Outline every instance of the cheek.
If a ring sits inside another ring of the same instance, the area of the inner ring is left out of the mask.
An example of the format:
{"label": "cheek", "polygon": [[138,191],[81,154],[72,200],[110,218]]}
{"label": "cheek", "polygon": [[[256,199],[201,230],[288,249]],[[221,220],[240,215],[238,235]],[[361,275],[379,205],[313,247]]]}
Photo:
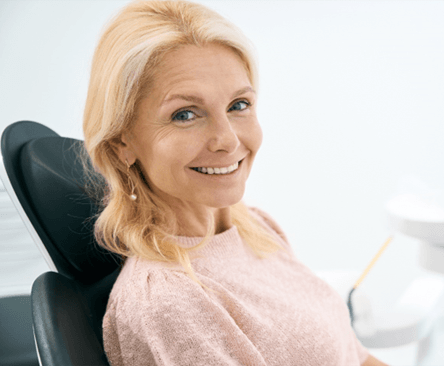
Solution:
{"label": "cheek", "polygon": [[196,139],[191,138],[185,134],[176,134],[157,142],[152,149],[152,157],[150,162],[158,174],[164,175],[173,173],[174,174],[180,173],[184,170],[184,166],[188,165],[190,162],[196,155],[197,148],[196,147]]}

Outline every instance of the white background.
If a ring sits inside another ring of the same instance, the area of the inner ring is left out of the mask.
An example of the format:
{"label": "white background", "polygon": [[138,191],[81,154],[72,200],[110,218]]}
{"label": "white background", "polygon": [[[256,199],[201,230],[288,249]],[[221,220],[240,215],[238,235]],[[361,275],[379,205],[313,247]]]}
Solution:
{"label": "white background", "polygon": [[[201,1],[238,25],[255,44],[259,59],[260,76],[259,117],[264,133],[264,141],[249,180],[245,201],[269,212],[284,229],[300,259],[314,270],[348,269],[362,271],[390,233],[386,224],[384,206],[389,199],[406,187],[413,177],[425,182],[436,191],[444,187],[444,1]],[[105,22],[128,1],[84,1],[0,0],[0,129],[15,121],[27,119],[43,123],[63,135],[82,139],[81,122],[93,50]],[[414,277],[423,273],[416,263],[417,246],[416,241],[396,234],[394,241],[362,285],[371,295],[376,308],[384,308],[392,304]]]}

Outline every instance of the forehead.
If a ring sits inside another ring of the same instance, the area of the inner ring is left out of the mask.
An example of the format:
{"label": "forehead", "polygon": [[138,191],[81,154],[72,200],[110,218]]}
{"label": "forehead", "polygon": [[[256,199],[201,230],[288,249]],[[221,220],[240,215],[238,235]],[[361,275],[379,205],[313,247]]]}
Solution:
{"label": "forehead", "polygon": [[164,56],[153,80],[151,91],[160,98],[162,98],[171,91],[177,92],[177,89],[194,89],[198,87],[205,89],[215,88],[231,90],[251,84],[244,64],[239,55],[229,48],[221,45],[211,44],[204,46],[187,45],[170,52]]}

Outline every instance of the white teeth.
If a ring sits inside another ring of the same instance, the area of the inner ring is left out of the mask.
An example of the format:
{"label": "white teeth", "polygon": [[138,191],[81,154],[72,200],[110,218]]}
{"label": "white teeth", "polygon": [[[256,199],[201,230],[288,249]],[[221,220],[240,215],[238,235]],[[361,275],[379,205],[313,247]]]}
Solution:
{"label": "white teeth", "polygon": [[228,167],[228,173],[230,173],[238,168],[238,162],[236,162],[236,163]]}
{"label": "white teeth", "polygon": [[210,174],[227,174],[232,172],[238,169],[239,163],[237,162],[228,167],[216,168],[209,167],[205,167],[193,168],[193,169],[198,171],[202,173]]}

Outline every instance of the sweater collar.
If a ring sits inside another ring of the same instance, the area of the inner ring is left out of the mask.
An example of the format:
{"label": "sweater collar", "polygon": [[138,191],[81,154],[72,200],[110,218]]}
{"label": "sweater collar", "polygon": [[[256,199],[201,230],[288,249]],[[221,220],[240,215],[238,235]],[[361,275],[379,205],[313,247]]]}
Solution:
{"label": "sweater collar", "polygon": [[[243,248],[243,241],[238,231],[237,227],[233,225],[231,228],[221,233],[217,234],[210,238],[203,248],[196,249],[196,253],[203,254],[210,254],[221,255],[232,254],[242,248]],[[196,237],[180,236],[176,236],[177,242],[178,240],[178,245],[184,248],[190,248],[196,246],[204,240],[204,237]]]}

